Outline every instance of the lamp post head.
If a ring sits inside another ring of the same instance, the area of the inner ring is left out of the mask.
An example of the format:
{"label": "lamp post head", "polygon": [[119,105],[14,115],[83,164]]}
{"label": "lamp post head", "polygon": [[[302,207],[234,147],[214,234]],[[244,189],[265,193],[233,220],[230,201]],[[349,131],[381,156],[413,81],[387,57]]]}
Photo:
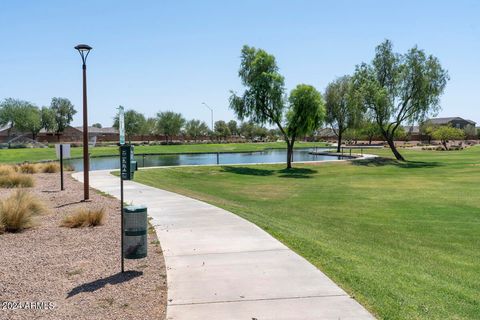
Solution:
{"label": "lamp post head", "polygon": [[86,60],[91,49],[93,48],[88,45],[84,44],[80,44],[74,47],[80,53],[82,60],[84,66],[86,64]]}

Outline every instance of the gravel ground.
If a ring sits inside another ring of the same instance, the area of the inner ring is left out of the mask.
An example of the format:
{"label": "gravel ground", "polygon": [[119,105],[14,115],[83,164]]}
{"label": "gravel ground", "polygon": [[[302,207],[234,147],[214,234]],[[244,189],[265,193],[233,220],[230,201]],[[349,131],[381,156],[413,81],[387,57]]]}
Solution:
{"label": "gravel ground", "polygon": [[[59,191],[59,174],[35,174],[35,188],[29,188],[51,208],[50,213],[37,218],[35,227],[16,234],[7,233],[0,236],[0,308],[0,319],[165,319],[167,293],[166,274],[163,255],[154,231],[148,234],[148,258],[136,260],[125,260],[125,274],[120,274],[120,227],[119,200],[103,196],[94,190],[90,191],[91,202],[84,203],[79,202],[83,197],[83,184],[72,179],[69,175],[65,175],[65,191]],[[82,206],[106,208],[106,216],[104,225],[92,228],[71,229],[58,226],[63,218]],[[6,197],[12,190],[0,188],[0,198]],[[20,302],[30,308],[10,310]],[[47,309],[39,309],[41,302],[45,302]]]}

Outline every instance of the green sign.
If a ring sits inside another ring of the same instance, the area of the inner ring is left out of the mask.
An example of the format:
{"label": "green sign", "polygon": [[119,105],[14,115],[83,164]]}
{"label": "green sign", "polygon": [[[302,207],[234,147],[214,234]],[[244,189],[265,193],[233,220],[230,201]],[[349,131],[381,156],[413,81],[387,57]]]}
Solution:
{"label": "green sign", "polygon": [[121,176],[123,180],[131,180],[132,173],[131,170],[131,157],[132,149],[130,145],[123,145],[121,146],[120,147],[120,166]]}

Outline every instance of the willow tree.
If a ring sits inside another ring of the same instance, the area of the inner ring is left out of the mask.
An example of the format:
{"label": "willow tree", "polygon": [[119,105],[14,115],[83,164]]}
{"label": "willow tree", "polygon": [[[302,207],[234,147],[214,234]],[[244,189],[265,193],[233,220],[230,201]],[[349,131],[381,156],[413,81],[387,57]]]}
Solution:
{"label": "willow tree", "polygon": [[438,59],[431,55],[427,55],[424,51],[414,47],[405,54],[394,53],[392,49],[392,43],[388,40],[376,47],[376,55],[370,64],[363,63],[357,67],[353,77],[354,97],[367,114],[378,124],[380,131],[398,160],[405,160],[395,146],[394,139],[397,131],[403,123],[423,122],[428,116],[436,114],[440,108],[439,104],[441,96],[448,80],[448,72],[442,68]]}
{"label": "willow tree", "polygon": [[343,76],[328,84],[325,92],[326,122],[330,124],[334,133],[337,137],[337,152],[340,152],[342,141],[342,136],[348,128],[352,128],[356,126],[360,119],[360,114],[359,109],[350,97],[351,93],[351,78],[348,76]]}
{"label": "willow tree", "polygon": [[[230,98],[230,107],[241,121],[247,120],[262,125],[267,124],[277,126],[287,144],[287,168],[291,168],[292,157],[295,140],[300,134],[306,134],[309,129],[315,130],[313,123],[318,123],[322,116],[323,105],[320,93],[314,94],[311,86],[301,85],[292,91],[290,106],[287,111],[286,102],[284,98],[285,94],[284,78],[280,73],[274,56],[263,50],[245,45],[241,51],[241,64],[238,75],[246,89],[240,97],[232,91]],[[316,109],[312,112],[312,105],[317,105]]]}

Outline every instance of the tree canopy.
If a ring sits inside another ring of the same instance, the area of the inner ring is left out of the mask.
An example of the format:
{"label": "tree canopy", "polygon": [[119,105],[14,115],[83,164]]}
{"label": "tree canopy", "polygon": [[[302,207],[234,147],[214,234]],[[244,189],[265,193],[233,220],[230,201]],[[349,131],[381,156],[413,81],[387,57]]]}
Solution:
{"label": "tree canopy", "polygon": [[214,127],[215,134],[219,137],[227,139],[226,138],[231,135],[230,129],[228,125],[225,121],[221,120],[215,122]]}
{"label": "tree canopy", "polygon": [[[245,89],[244,93],[240,96],[232,92],[230,98],[230,107],[241,121],[247,119],[261,125],[265,124],[276,125],[284,137],[287,144],[287,168],[291,168],[294,142],[298,135],[303,134],[310,130],[321,116],[317,112],[309,113],[304,110],[313,110],[319,101],[320,93],[316,94],[313,87],[305,85],[299,85],[296,89],[292,90],[289,110],[285,116],[285,96],[284,78],[280,73],[274,56],[264,50],[244,45],[241,51],[241,62],[238,74]],[[321,110],[318,105],[316,111]]]}
{"label": "tree canopy", "polygon": [[[134,110],[131,109],[124,112],[124,121],[125,133],[127,140],[131,142],[132,136],[136,135],[143,134],[146,124],[146,120],[144,115]],[[119,128],[119,115],[117,114],[114,119],[113,127],[117,129]]]}
{"label": "tree canopy", "polygon": [[462,139],[465,137],[465,133],[463,130],[449,126],[445,126],[443,125],[437,127],[433,130],[432,135],[433,139],[438,140],[440,141],[443,146],[445,150],[448,150],[448,146],[447,144],[449,140],[457,140]]}
{"label": "tree canopy", "polygon": [[73,120],[73,117],[76,113],[74,106],[69,99],[56,97],[52,99],[50,107],[53,113],[55,121],[55,131],[58,137]]}
{"label": "tree canopy", "polygon": [[42,119],[41,112],[38,107],[28,102],[19,107],[15,114],[15,127],[20,131],[24,132],[28,132],[32,134],[32,139],[35,140],[38,134],[42,128]]}
{"label": "tree canopy", "polygon": [[238,125],[236,121],[234,120],[230,120],[227,124],[230,131],[230,134],[233,135],[237,136],[239,134],[238,129]]}
{"label": "tree canopy", "polygon": [[181,134],[181,130],[185,123],[185,119],[183,117],[180,113],[176,113],[172,111],[161,112],[157,113],[157,117],[156,130],[158,134],[165,135],[167,142],[170,138],[170,142],[174,136]]}
{"label": "tree canopy", "polygon": [[28,104],[28,102],[22,100],[11,98],[6,98],[0,105],[0,126],[8,126],[8,135],[10,135],[12,128],[16,125],[17,115],[18,110],[24,105]]}
{"label": "tree canopy", "polygon": [[353,77],[354,95],[356,101],[372,119],[376,121],[382,134],[388,143],[393,153],[398,160],[405,160],[395,147],[394,140],[395,133],[402,123],[422,122],[427,116],[435,114],[439,109],[440,96],[443,92],[449,78],[447,71],[442,68],[437,58],[431,55],[426,55],[424,51],[414,47],[405,54],[394,53],[391,41],[387,40],[376,47],[376,55],[370,64],[363,63],[357,67]]}
{"label": "tree canopy", "polygon": [[209,131],[208,125],[204,122],[199,120],[193,119],[185,123],[185,133],[190,137],[197,141],[198,137],[204,136],[208,135],[208,131]]}
{"label": "tree canopy", "polygon": [[348,76],[343,76],[328,84],[325,93],[326,122],[330,124],[334,132],[338,139],[337,144],[337,152],[340,152],[342,141],[342,136],[347,129],[353,127],[359,123],[361,115],[359,111],[358,105],[353,102],[351,98],[351,78]]}

